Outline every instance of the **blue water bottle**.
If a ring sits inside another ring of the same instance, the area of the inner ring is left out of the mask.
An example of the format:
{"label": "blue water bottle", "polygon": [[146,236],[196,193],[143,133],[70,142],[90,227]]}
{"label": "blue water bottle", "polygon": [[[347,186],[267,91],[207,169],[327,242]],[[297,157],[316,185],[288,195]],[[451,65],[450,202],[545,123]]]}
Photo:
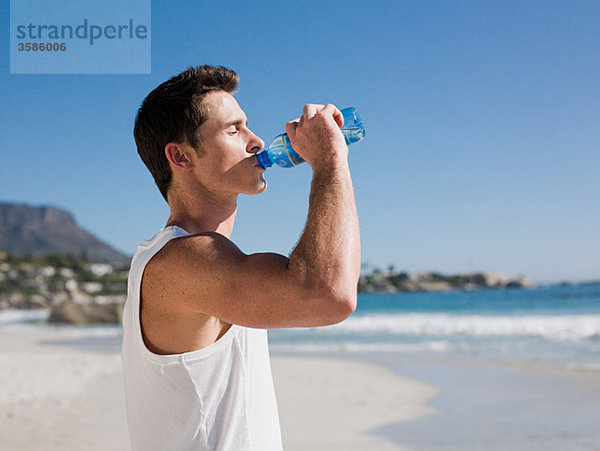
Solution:
{"label": "blue water bottle", "polygon": [[[258,163],[261,168],[266,169],[270,167],[274,164],[285,168],[294,167],[305,161],[301,156],[296,153],[292,147],[287,132],[277,136],[266,149],[259,152],[256,156]],[[344,125],[340,128],[348,145],[355,143],[363,139],[365,135],[365,130],[361,120],[355,108],[349,107],[341,110],[344,120]]]}

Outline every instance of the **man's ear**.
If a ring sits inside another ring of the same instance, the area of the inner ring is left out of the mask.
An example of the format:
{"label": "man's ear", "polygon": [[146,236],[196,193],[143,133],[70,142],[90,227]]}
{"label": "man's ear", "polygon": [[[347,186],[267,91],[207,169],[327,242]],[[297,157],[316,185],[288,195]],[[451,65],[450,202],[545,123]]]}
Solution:
{"label": "man's ear", "polygon": [[190,169],[192,166],[192,161],[189,153],[185,146],[179,143],[172,142],[165,145],[165,154],[167,159],[172,165],[181,169]]}

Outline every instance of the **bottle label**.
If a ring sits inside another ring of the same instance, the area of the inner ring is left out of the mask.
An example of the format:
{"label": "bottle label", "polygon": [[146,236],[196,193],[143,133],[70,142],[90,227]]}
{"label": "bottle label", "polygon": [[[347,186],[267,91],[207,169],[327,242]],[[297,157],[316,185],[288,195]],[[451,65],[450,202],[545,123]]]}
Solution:
{"label": "bottle label", "polygon": [[291,147],[291,142],[288,150],[288,147],[287,142],[289,138],[287,136],[283,136],[282,139],[284,147],[285,150],[289,160],[292,164],[294,167],[298,164],[294,163],[294,157],[293,159],[291,154],[290,156],[290,150],[292,153],[296,153]]}

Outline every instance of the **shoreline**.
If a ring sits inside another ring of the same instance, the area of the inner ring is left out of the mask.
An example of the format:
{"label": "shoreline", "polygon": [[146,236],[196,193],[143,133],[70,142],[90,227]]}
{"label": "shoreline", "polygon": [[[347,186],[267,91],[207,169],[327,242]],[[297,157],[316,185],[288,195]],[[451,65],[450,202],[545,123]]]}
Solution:
{"label": "shoreline", "polygon": [[[594,368],[554,363],[493,360],[479,360],[471,357],[427,356],[386,352],[358,353],[321,354],[309,358],[341,360],[384,367],[400,377],[435,388],[436,393],[426,401],[426,413],[386,424],[366,431],[383,443],[396,449],[427,451],[479,451],[483,449],[495,451],[529,451],[534,448],[555,451],[600,449],[600,408],[600,371]],[[294,357],[308,357],[311,353],[300,352],[290,354]]]}
{"label": "shoreline", "polygon": [[600,371],[551,363],[476,360],[471,358],[438,358],[411,356],[362,356],[369,362],[385,364],[395,371],[438,388],[440,392],[430,403],[436,413],[409,422],[390,424],[373,431],[388,440],[416,450],[439,451],[478,451],[482,449],[496,451],[529,451],[534,448],[555,451],[600,449],[600,431],[597,426],[600,422]]}
{"label": "shoreline", "polygon": [[[526,450],[538,448],[553,450],[600,449],[600,431],[596,426],[600,421],[600,371],[554,364],[501,361],[402,353],[335,353],[319,354],[274,351],[270,354],[279,409],[285,451],[363,450],[378,451],[395,450]],[[0,329],[0,439],[0,449],[22,450],[41,449],[50,451],[86,449],[91,451],[109,449],[118,451],[129,449],[119,351],[115,337],[86,337],[74,330],[29,327],[25,330]]]}

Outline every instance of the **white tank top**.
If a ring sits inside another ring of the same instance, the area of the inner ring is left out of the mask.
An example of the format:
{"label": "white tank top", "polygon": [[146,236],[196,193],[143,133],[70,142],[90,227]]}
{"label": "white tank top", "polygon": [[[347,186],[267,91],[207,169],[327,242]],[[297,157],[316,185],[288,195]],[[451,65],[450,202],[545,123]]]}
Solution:
{"label": "white tank top", "polygon": [[128,295],[123,314],[124,332],[122,350],[122,360],[125,386],[127,415],[132,449],[145,451],[164,450],[183,451],[187,450],[268,451],[282,449],[279,420],[271,372],[266,331],[233,325],[218,341],[201,350],[173,355],[160,355],[152,353],[143,342],[139,317],[141,280],[146,263],[171,239],[188,235],[186,231],[176,226],[161,229],[151,240],[145,241],[138,247],[131,264],[128,285]]}

